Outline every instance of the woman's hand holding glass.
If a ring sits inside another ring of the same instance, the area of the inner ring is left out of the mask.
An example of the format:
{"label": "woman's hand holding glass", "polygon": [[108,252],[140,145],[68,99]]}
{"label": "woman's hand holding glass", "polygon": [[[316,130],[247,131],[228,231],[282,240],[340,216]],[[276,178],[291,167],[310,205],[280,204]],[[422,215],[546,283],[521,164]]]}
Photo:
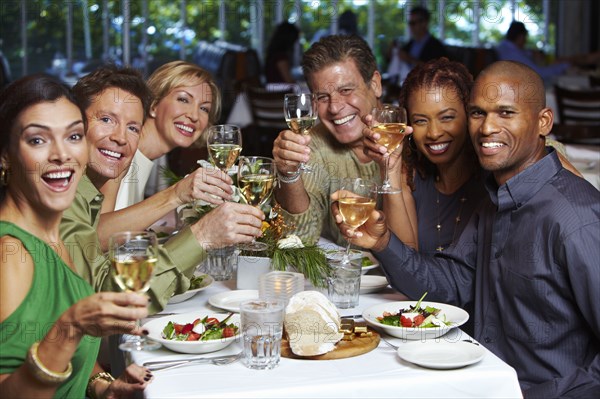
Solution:
{"label": "woman's hand holding glass", "polygon": [[[157,265],[158,255],[158,247],[156,235],[152,232],[144,231],[128,231],[113,234],[109,240],[109,258],[112,264],[112,269],[115,281],[122,291],[140,293],[144,293],[148,290]],[[159,343],[137,336],[129,339],[118,347],[125,351],[156,349],[160,347]]]}
{"label": "woman's hand holding glass", "polygon": [[[339,190],[332,195],[332,199],[336,206],[334,215],[339,215],[343,223],[350,227],[352,230],[356,230],[368,220],[372,212],[375,210],[377,198],[377,187],[375,183],[369,180],[358,178],[340,178]],[[350,263],[350,250],[351,242],[349,238],[347,245],[342,257],[342,263]]]}
{"label": "woman's hand holding glass", "polygon": [[230,201],[233,195],[233,191],[232,187],[233,181],[229,175],[217,168],[206,167],[200,167],[175,184],[173,187],[180,206],[198,200],[214,205],[218,205],[226,201]]}
{"label": "woman's hand holding glass", "polygon": [[[378,145],[386,148],[384,174],[383,184],[377,188],[377,192],[383,194],[395,194],[401,192],[401,188],[392,186],[389,176],[390,162],[390,158],[394,152],[400,147],[406,134],[407,126],[407,122],[406,109],[391,105],[385,104],[373,109],[368,120],[368,125],[373,134],[369,137],[375,140]],[[372,153],[377,155],[377,152]]]}

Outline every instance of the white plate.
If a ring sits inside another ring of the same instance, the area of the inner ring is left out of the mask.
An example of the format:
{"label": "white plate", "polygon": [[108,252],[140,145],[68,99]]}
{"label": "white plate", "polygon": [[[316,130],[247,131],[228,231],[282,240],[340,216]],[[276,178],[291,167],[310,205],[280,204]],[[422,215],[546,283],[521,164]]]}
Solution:
{"label": "white plate", "polygon": [[[221,321],[229,315],[225,314],[211,314],[207,312],[201,312],[197,311],[195,312],[185,313],[161,317],[146,323],[143,327],[149,331],[148,337],[160,343],[166,348],[176,352],[194,354],[214,352],[225,348],[235,341],[239,336],[241,330],[238,330],[238,334],[232,337],[206,341],[175,341],[162,338],[162,332],[169,321],[180,324],[193,323],[197,318],[214,317]],[[232,323],[240,327],[240,315],[234,314],[227,323]]]}
{"label": "white plate", "polygon": [[441,340],[432,340],[434,341],[416,342],[402,344],[397,351],[399,357],[404,360],[423,367],[435,369],[452,369],[464,367],[481,361],[485,355],[485,349],[480,345],[462,341],[456,342],[452,342]]}
{"label": "white plate", "polygon": [[258,290],[235,290],[224,292],[211,296],[208,301],[210,305],[219,308],[233,312],[239,312],[240,303],[246,300],[257,299],[258,297]]}
{"label": "white plate", "polygon": [[362,257],[361,262],[365,260],[366,257],[369,260],[371,264],[370,265],[362,266],[362,274],[364,274],[368,272],[368,271],[376,268],[380,266],[378,261],[371,252],[367,251],[363,251],[362,253]]}
{"label": "white plate", "polygon": [[360,295],[367,294],[377,292],[387,287],[388,282],[385,276],[368,275],[361,276],[360,289]]}
{"label": "white plate", "polygon": [[214,281],[214,280],[210,275],[206,275],[202,282],[202,286],[196,289],[189,290],[184,293],[172,296],[168,302],[170,304],[179,303],[187,300],[191,298],[199,292],[204,290],[210,286]]}
{"label": "white plate", "polygon": [[454,328],[463,325],[469,318],[469,314],[464,310],[454,306],[440,303],[422,301],[421,307],[431,306],[442,310],[438,316],[439,319],[452,322],[451,326],[445,326],[431,328],[405,327],[399,327],[387,325],[380,323],[376,318],[382,316],[384,312],[397,313],[401,309],[407,308],[411,305],[415,305],[418,301],[399,301],[380,304],[371,307],[364,310],[362,315],[369,325],[377,329],[382,330],[388,334],[395,337],[411,340],[422,340],[436,338],[445,334]]}

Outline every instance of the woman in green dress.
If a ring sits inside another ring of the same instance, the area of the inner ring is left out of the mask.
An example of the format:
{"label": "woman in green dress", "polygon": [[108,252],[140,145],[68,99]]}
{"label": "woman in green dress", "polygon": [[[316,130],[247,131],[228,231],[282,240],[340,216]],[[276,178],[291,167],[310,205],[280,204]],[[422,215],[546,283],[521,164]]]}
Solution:
{"label": "woman in green dress", "polygon": [[45,75],[31,75],[15,82],[0,92],[0,249],[0,333],[2,349],[0,353],[0,396],[5,398],[20,397],[85,397],[87,388],[87,397],[125,397],[144,389],[152,377],[146,369],[133,364],[116,381],[96,364],[99,347],[99,337],[117,333],[142,334],[140,328],[135,326],[135,320],[147,315],[147,297],[138,294],[106,292],[95,294],[91,286],[76,274],[67,248],[59,237],[59,225],[63,211],[70,206],[87,163],[88,151],[85,135],[86,123],[84,115],[74,100],[69,89],[53,78]]}

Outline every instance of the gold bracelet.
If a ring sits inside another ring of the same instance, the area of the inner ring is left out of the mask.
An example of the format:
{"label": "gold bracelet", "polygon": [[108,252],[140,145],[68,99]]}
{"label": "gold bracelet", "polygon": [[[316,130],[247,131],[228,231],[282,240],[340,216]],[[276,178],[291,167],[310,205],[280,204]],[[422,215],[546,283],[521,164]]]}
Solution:
{"label": "gold bracelet", "polygon": [[56,385],[61,383],[68,379],[71,375],[73,370],[71,362],[68,363],[67,369],[63,372],[54,372],[45,367],[38,357],[38,349],[40,342],[36,341],[29,349],[26,359],[26,363],[33,376],[40,382],[51,385]]}
{"label": "gold bracelet", "polygon": [[93,384],[99,379],[105,380],[111,384],[115,379],[110,373],[106,372],[101,372],[92,376],[88,381],[86,392],[87,393],[87,397],[92,399],[96,398],[95,392],[93,390]]}

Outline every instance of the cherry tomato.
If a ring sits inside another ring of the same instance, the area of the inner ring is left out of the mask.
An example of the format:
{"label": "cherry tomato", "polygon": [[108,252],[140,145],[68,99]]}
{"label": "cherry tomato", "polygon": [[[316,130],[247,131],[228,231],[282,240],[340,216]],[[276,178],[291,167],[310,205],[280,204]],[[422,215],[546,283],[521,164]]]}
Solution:
{"label": "cherry tomato", "polygon": [[417,327],[421,325],[425,319],[426,318],[422,315],[420,314],[416,316],[413,321],[415,326]]}
{"label": "cherry tomato", "polygon": [[180,335],[185,325],[181,324],[174,323],[173,325],[175,333]]}
{"label": "cherry tomato", "polygon": [[215,324],[219,324],[219,320],[215,318],[208,318],[205,323],[206,325]]}
{"label": "cherry tomato", "polygon": [[229,327],[224,327],[223,330],[222,334],[223,338],[226,338],[231,337],[235,335],[235,331],[233,328]]}
{"label": "cherry tomato", "polygon": [[195,332],[190,332],[186,340],[187,341],[198,341],[200,339],[201,335],[202,334],[193,333]]}
{"label": "cherry tomato", "polygon": [[190,333],[193,329],[194,328],[194,324],[191,323],[187,323],[183,328],[181,332],[181,334],[186,334]]}
{"label": "cherry tomato", "polygon": [[404,327],[412,327],[412,320],[404,316],[400,316],[400,322],[403,328]]}

